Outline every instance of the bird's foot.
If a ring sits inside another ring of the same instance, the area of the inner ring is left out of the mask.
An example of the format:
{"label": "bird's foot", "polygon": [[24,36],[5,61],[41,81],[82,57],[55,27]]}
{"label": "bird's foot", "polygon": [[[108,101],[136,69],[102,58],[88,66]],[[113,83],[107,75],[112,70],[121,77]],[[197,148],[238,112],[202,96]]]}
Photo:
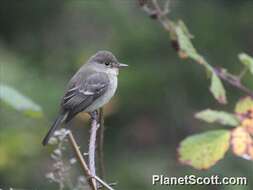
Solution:
{"label": "bird's foot", "polygon": [[95,111],[89,113],[89,114],[91,118],[91,120],[96,120],[97,122],[98,118],[98,114],[99,116],[98,111],[99,110],[95,110]]}

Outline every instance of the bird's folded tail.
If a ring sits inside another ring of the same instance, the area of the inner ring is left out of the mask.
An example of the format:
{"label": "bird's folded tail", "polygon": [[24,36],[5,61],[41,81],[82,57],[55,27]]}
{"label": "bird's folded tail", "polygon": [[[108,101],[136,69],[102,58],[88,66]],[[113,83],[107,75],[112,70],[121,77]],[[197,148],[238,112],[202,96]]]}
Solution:
{"label": "bird's folded tail", "polygon": [[56,119],[46,135],[43,140],[42,143],[44,146],[47,145],[51,137],[59,126],[64,122],[67,117],[68,113],[62,113],[64,114],[60,114]]}

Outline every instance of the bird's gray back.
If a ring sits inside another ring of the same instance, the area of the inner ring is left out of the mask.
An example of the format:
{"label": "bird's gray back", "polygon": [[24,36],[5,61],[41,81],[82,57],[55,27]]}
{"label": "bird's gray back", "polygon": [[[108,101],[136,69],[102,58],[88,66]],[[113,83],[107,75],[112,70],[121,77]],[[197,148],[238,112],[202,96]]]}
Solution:
{"label": "bird's gray back", "polygon": [[[65,112],[69,112],[66,122],[76,115],[78,113],[82,111],[86,111],[86,107],[87,108],[95,102],[98,98],[104,95],[107,90],[110,83],[110,79],[107,74],[102,72],[98,72],[88,65],[86,65],[81,68],[71,79],[67,86],[67,88],[64,96],[62,99],[61,103],[62,111]],[[95,110],[91,110],[89,111],[93,111]]]}

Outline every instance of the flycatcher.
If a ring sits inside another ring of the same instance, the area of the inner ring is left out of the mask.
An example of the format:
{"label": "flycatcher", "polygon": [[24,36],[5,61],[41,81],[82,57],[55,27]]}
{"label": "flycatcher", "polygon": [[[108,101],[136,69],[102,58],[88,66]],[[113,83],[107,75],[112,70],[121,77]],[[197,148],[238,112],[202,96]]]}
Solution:
{"label": "flycatcher", "polygon": [[83,65],[71,79],[68,84],[64,95],[61,101],[59,114],[52,126],[43,140],[43,145],[46,145],[56,129],[63,123],[67,123],[72,120],[74,116],[81,112],[85,112],[89,113],[92,117],[94,112],[95,112],[101,107],[108,103],[115,93],[117,86],[117,77],[119,73],[119,69],[128,65],[120,63],[112,53],[108,51],[98,51],[95,55],[91,56],[87,63]]}

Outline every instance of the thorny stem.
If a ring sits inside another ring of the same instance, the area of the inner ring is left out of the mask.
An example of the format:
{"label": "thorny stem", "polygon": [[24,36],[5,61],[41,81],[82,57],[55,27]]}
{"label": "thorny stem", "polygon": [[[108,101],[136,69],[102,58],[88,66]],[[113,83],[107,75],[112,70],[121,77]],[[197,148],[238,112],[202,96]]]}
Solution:
{"label": "thorny stem", "polygon": [[[91,127],[90,138],[88,154],[89,160],[89,167],[92,176],[96,176],[95,158],[96,148],[96,141],[97,131],[99,127],[98,120],[98,114],[96,110],[91,117]],[[92,179],[94,183],[96,182],[94,181],[96,180]],[[97,185],[96,188],[97,190]]]}
{"label": "thorny stem", "polygon": [[[175,32],[173,26],[173,22],[169,19],[167,15],[169,12],[169,6],[170,0],[165,1],[164,9],[162,10],[157,0],[151,0],[152,4],[152,8],[149,7],[147,2],[149,1],[147,0],[138,0],[139,4],[141,7],[151,18],[156,19],[163,25],[164,29],[170,33],[171,35],[172,45],[177,52],[179,52],[180,51],[178,39],[174,37],[173,33],[174,34]],[[253,91],[241,84],[241,79],[244,75],[246,73],[246,69],[245,69],[237,76],[231,74],[227,72],[225,73],[218,70],[220,69],[212,68],[215,72],[222,80],[239,89],[247,94],[252,97],[253,97]]]}
{"label": "thorny stem", "polygon": [[103,108],[100,108],[99,113],[99,124],[100,126],[98,130],[98,138],[97,142],[98,148],[97,146],[98,159],[100,175],[101,179],[105,179],[105,172],[104,155],[104,151],[103,153],[104,147],[104,133],[105,129],[104,124],[104,115]]}
{"label": "thorny stem", "polygon": [[88,180],[88,183],[90,187],[92,190],[96,190],[97,189],[96,186],[96,182],[93,181],[91,177],[92,175],[83,157],[75,140],[71,131],[69,131],[68,136],[67,134],[70,144],[72,145],[72,149],[73,148],[77,158],[78,158],[79,161],[84,172],[85,176]]}

